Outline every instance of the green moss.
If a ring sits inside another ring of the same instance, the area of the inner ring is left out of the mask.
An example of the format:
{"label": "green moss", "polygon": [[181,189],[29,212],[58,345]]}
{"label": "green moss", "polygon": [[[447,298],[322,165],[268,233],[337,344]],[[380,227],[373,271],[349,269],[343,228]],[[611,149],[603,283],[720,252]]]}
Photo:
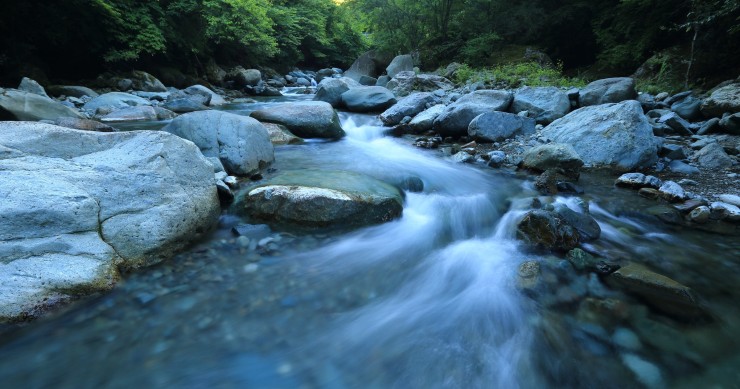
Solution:
{"label": "green moss", "polygon": [[525,63],[514,63],[504,64],[489,68],[474,69],[464,64],[457,70],[454,76],[454,81],[460,84],[481,82],[488,87],[501,88],[517,88],[525,85],[534,87],[545,86],[568,87],[580,87],[585,86],[587,82],[581,78],[577,78],[566,77],[562,72],[562,65],[552,68],[542,66],[534,62],[527,62]]}

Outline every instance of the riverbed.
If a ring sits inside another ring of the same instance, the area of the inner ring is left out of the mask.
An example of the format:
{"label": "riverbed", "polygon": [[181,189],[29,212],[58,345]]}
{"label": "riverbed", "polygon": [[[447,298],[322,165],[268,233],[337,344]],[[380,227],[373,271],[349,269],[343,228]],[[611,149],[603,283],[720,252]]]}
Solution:
{"label": "riverbed", "polygon": [[[641,263],[694,289],[710,315],[701,321],[682,321],[663,315],[636,298],[609,287],[595,274],[576,271],[563,256],[528,252],[515,240],[515,225],[531,198],[539,195],[530,178],[520,173],[452,162],[438,151],[414,148],[409,139],[390,137],[374,115],[339,113],[347,138],[334,142],[316,141],[276,148],[275,163],[263,174],[267,177],[286,171],[343,170],[360,172],[391,183],[413,176],[424,183],[422,192],[405,192],[403,216],[398,220],[353,231],[311,233],[254,229],[245,238],[237,238],[231,230],[246,223],[225,209],[216,232],[168,262],[130,274],[110,293],[80,300],[54,314],[24,326],[5,326],[0,334],[0,387],[17,388],[179,387],[183,388],[524,388],[738,387],[740,315],[740,242],[735,238],[665,225],[642,211],[653,204],[630,190],[613,187],[614,177],[585,173],[580,180],[585,195],[548,199],[575,207],[585,203],[602,229],[602,237],[587,248],[613,261]],[[272,103],[310,99],[307,95],[293,95],[225,106],[225,110],[244,115]],[[535,262],[540,268],[537,293],[522,285],[520,265]],[[125,124],[120,129],[158,129],[164,122]]]}

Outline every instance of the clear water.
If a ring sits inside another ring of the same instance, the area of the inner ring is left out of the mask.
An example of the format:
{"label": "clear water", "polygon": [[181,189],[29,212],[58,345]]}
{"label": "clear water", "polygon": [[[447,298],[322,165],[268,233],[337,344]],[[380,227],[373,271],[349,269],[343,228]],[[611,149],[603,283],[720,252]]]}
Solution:
{"label": "clear water", "polygon": [[[632,192],[611,187],[609,178],[585,175],[583,181],[592,214],[600,223],[604,236],[590,247],[611,259],[638,261],[697,290],[715,320],[698,323],[678,322],[650,310],[639,301],[607,287],[595,276],[574,271],[563,258],[526,253],[512,235],[524,199],[537,195],[527,181],[513,174],[448,162],[432,151],[415,149],[403,140],[386,137],[373,116],[344,113],[340,115],[348,137],[340,142],[317,142],[276,148],[275,172],[303,169],[348,170],[362,172],[390,182],[416,176],[425,183],[422,193],[407,193],[402,219],[348,233],[299,235],[275,231],[246,245],[233,238],[229,228],[241,221],[225,212],[214,236],[168,262],[130,275],[111,293],[79,301],[56,314],[22,327],[3,327],[0,336],[0,388],[178,387],[183,388],[522,388],[738,387],[740,311],[736,302],[740,296],[740,243],[735,238],[673,229],[641,215],[638,211],[649,204]],[[518,267],[527,260],[541,264],[541,281],[547,292],[533,296],[519,287]],[[243,115],[273,100],[224,107]],[[556,198],[577,209],[572,198]],[[149,123],[145,128],[160,128],[164,123]]]}

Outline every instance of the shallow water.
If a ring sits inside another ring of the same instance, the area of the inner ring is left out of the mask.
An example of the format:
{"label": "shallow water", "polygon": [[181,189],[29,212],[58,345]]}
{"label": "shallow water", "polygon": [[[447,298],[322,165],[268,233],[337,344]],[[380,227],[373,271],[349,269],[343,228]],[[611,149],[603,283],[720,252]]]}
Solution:
{"label": "shallow water", "polygon": [[[272,173],[305,169],[358,171],[391,182],[417,176],[425,183],[422,193],[406,193],[402,219],[348,233],[293,234],[275,231],[254,237],[249,243],[236,241],[229,230],[241,220],[225,213],[214,236],[168,262],[130,275],[111,293],[80,301],[56,314],[20,328],[6,327],[0,338],[0,386],[31,388],[153,387],[222,388],[521,388],[738,387],[738,354],[740,242],[730,237],[676,229],[642,216],[640,210],[651,204],[629,191],[612,187],[610,178],[584,174],[582,181],[591,213],[602,227],[602,238],[588,247],[611,260],[640,262],[697,290],[714,319],[696,323],[678,322],[649,309],[639,301],[607,287],[597,276],[577,272],[561,257],[524,252],[514,238],[513,229],[526,198],[536,196],[531,184],[511,173],[449,162],[432,151],[416,149],[403,140],[387,137],[372,115],[340,114],[347,137],[341,141],[278,147]],[[527,260],[540,263],[542,291],[533,294],[519,287],[518,266]],[[257,104],[240,104],[224,108],[243,115],[276,99],[268,99]],[[574,198],[556,198],[577,210]]]}

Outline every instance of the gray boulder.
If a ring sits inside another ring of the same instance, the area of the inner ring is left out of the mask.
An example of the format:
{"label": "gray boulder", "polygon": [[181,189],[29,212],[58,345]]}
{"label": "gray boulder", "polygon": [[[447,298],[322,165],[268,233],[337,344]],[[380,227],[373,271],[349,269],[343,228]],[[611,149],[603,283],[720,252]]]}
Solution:
{"label": "gray boulder", "polygon": [[168,120],[177,116],[175,113],[164,108],[148,106],[134,106],[115,111],[99,118],[103,122],[117,122],[140,121],[145,121]]}
{"label": "gray boulder", "polygon": [[26,319],[37,315],[70,297],[108,290],[120,279],[119,269],[129,269],[160,262],[216,225],[220,212],[212,168],[194,144],[167,133],[150,131],[110,133],[83,132],[41,123],[7,122],[0,124],[0,168],[0,198],[0,258],[0,321]]}
{"label": "gray boulder", "polygon": [[147,99],[130,94],[121,92],[111,92],[99,96],[84,104],[83,109],[92,112],[96,112],[99,108],[104,108],[112,110],[126,108],[133,106],[144,105],[151,105],[151,101]]}
{"label": "gray boulder", "polygon": [[210,89],[202,85],[193,85],[183,90],[187,95],[199,95],[208,96],[209,98],[208,106],[220,106],[226,104],[227,102],[222,96],[216,93]]}
{"label": "gray boulder", "polygon": [[337,108],[342,105],[341,95],[345,92],[352,88],[361,86],[358,82],[350,78],[344,77],[340,78],[328,78],[321,81],[318,85],[314,99],[316,101],[321,101],[326,102]]}
{"label": "gray boulder", "polygon": [[576,110],[550,124],[542,130],[542,135],[558,143],[570,144],[586,164],[603,167],[610,167],[619,171],[627,171],[652,166],[657,160],[657,143],[653,135],[652,128],[643,113],[640,103],[634,100],[618,103],[587,107]]}
{"label": "gray boulder", "polygon": [[43,97],[49,98],[44,88],[36,81],[26,77],[23,77],[19,86],[18,89],[19,90],[39,95]]}
{"label": "gray boulder", "polygon": [[702,103],[701,99],[691,96],[684,97],[685,98],[673,103],[670,108],[674,112],[684,119],[691,121],[695,121],[701,119],[702,115],[700,109]]}
{"label": "gray boulder", "polygon": [[723,169],[731,167],[733,164],[733,159],[727,154],[722,146],[718,143],[709,143],[694,154],[692,159],[696,160],[700,167],[707,169]]}
{"label": "gray boulder", "polygon": [[379,117],[385,126],[392,126],[398,124],[405,116],[413,117],[426,109],[427,105],[436,103],[437,97],[431,93],[427,92],[420,92],[418,93],[414,93],[403,98],[394,105],[382,113]]}
{"label": "gray boulder", "polygon": [[376,78],[364,75],[360,77],[359,82],[361,85],[368,86],[376,86],[377,82]]}
{"label": "gray boulder", "polygon": [[135,90],[149,92],[167,92],[167,89],[162,82],[152,75],[148,73],[141,71],[133,71],[131,75],[131,79],[132,83],[131,87]]}
{"label": "gray boulder", "polygon": [[262,123],[268,132],[269,138],[273,145],[278,145],[299,144],[304,143],[304,140],[294,135],[284,126],[279,124],[271,123]]}
{"label": "gray boulder", "polygon": [[262,79],[262,75],[260,71],[256,69],[245,69],[241,66],[237,66],[226,73],[225,80],[233,82],[234,86],[237,88],[243,88],[247,86],[257,86]]}
{"label": "gray boulder", "polygon": [[174,99],[168,101],[163,104],[163,107],[174,112],[179,113],[186,113],[198,111],[208,110],[209,108],[199,101],[195,99],[187,98],[180,98]]}
{"label": "gray boulder", "polygon": [[635,99],[637,96],[635,89],[635,83],[634,79],[627,77],[618,77],[599,80],[593,82],[589,84],[584,88],[580,90],[579,99],[581,106],[588,106],[621,102],[627,100]]}
{"label": "gray boulder", "polygon": [[349,110],[355,112],[375,112],[382,111],[396,103],[396,98],[389,90],[383,87],[371,86],[364,86],[351,89],[343,93],[341,97],[343,105]]}
{"label": "gray boulder", "polygon": [[678,134],[687,136],[694,135],[690,128],[690,123],[689,123],[675,112],[669,112],[658,119],[658,124],[665,124]]}
{"label": "gray boulder", "polygon": [[710,96],[704,100],[701,106],[701,112],[707,117],[721,117],[725,113],[733,113],[740,112],[740,83],[734,83],[714,90]]}
{"label": "gray boulder", "polygon": [[98,93],[87,87],[81,86],[57,85],[53,85],[48,87],[48,92],[57,97],[62,95],[66,96],[71,97],[81,98],[85,96],[92,98],[98,97],[100,95]]}
{"label": "gray boulder", "polygon": [[569,144],[559,144],[552,143],[534,147],[526,151],[522,156],[521,167],[540,172],[550,169],[562,169],[568,171],[576,171],[582,167],[584,163],[575,150]]}
{"label": "gray boulder", "polygon": [[719,128],[725,133],[737,135],[740,135],[740,113],[737,113],[729,115],[725,115],[718,123]]}
{"label": "gray boulder", "polygon": [[442,104],[437,104],[425,110],[414,117],[409,124],[412,131],[418,133],[431,130],[433,128],[434,120],[446,110],[446,106]]}
{"label": "gray boulder", "polygon": [[31,121],[44,120],[53,120],[61,117],[84,118],[81,113],[54,100],[36,94],[18,90],[8,89],[0,91],[0,111],[5,111],[17,120],[27,120]]}
{"label": "gray boulder", "polygon": [[372,50],[365,53],[356,59],[348,70],[344,73],[346,77],[359,81],[363,75],[373,77],[377,77],[392,59],[383,53]]}
{"label": "gray boulder", "polygon": [[497,111],[506,111],[509,107],[513,99],[512,93],[502,90],[479,90],[468,94],[464,95],[448,107],[434,122],[434,129],[444,136],[460,136],[467,135],[468,127],[475,117],[485,113]]}
{"label": "gray boulder", "polygon": [[196,144],[206,157],[218,157],[228,173],[238,175],[248,175],[265,167],[274,161],[274,150],[267,131],[264,126],[255,119],[220,111],[203,111],[181,115],[166,126],[162,130],[189,140]]}
{"label": "gray boulder", "polygon": [[522,135],[535,133],[535,120],[506,112],[489,112],[477,116],[470,124],[468,128],[468,135],[478,141],[485,142],[496,142],[510,138],[516,135],[522,134]]}
{"label": "gray boulder", "polygon": [[384,86],[392,91],[397,97],[402,97],[408,95],[413,92],[431,92],[439,90],[450,90],[454,88],[454,84],[446,78],[432,74],[417,74],[412,71],[404,71],[399,73]]}
{"label": "gray boulder", "polygon": [[414,67],[413,57],[407,54],[397,56],[393,59],[386,69],[387,75],[392,78],[402,71],[413,71]]}
{"label": "gray boulder", "polygon": [[235,203],[236,212],[248,216],[254,221],[280,226],[307,228],[341,228],[358,227],[390,221],[401,216],[403,205],[402,194],[397,188],[371,177],[356,173],[341,171],[322,171],[303,170],[292,172],[286,172],[246,191]]}
{"label": "gray boulder", "polygon": [[524,87],[515,91],[511,109],[512,113],[519,113],[523,111],[527,111],[530,117],[534,118],[538,124],[548,124],[555,120],[564,116],[570,111],[570,100],[567,93],[555,87],[540,87],[536,88],[528,87]]}
{"label": "gray boulder", "polygon": [[325,102],[314,101],[312,102],[300,102],[279,104],[268,107],[252,112],[250,116],[260,121],[274,123],[284,125],[291,133],[302,138],[321,138],[338,139],[344,137],[345,133],[340,124],[339,117],[330,104]]}

